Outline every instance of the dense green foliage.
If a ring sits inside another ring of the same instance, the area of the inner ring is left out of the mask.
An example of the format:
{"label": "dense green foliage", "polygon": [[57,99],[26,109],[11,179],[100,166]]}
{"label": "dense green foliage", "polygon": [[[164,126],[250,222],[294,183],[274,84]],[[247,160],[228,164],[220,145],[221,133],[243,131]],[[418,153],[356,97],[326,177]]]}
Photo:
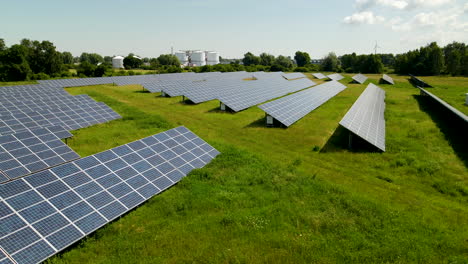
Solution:
{"label": "dense green foliage", "polygon": [[88,62],[89,63],[93,65],[97,65],[104,62],[104,58],[100,55],[96,53],[82,53],[79,59],[80,63]]}
{"label": "dense green foliage", "polygon": [[56,47],[50,41],[32,41],[28,39],[22,39],[20,43],[7,48],[2,38],[0,46],[0,81],[21,81],[33,79],[40,79],[52,77],[61,77],[67,70],[64,64],[64,58],[68,62],[70,58],[68,53],[62,54],[56,50]]}
{"label": "dense green foliage", "polygon": [[323,60],[321,66],[322,70],[331,72],[338,71],[339,71],[339,62],[338,58],[334,52],[330,52]]}
{"label": "dense green foliage", "polygon": [[445,73],[453,75],[468,75],[468,49],[464,43],[459,43],[455,42],[443,48],[441,48],[434,42],[424,47],[402,54],[396,56],[395,65],[395,72],[402,74],[425,75],[437,75]]}
{"label": "dense green foliage", "polygon": [[376,55],[372,54],[368,55],[356,55],[356,52],[351,54],[347,54],[340,57],[341,68],[346,72],[351,73],[382,73],[384,65],[383,64],[380,55]]}
{"label": "dense green foliage", "polygon": [[[197,105],[180,103],[180,98],[165,98],[142,92],[140,85],[83,87],[67,89],[73,94],[88,94],[98,101],[103,101],[122,115],[123,119],[74,131],[74,138],[68,141],[71,147],[84,157],[183,124],[223,153],[204,168],[193,172],[176,185],[81,241],[69,250],[49,260],[48,263],[407,263],[466,263],[468,259],[468,231],[465,226],[468,221],[468,175],[466,167],[466,155],[456,149],[453,139],[447,131],[450,127],[436,118],[433,110],[408,81],[406,77],[393,75],[396,85],[378,85],[386,90],[386,135],[387,153],[346,150],[347,136],[338,123],[367,85],[349,84],[352,74],[343,74],[346,78],[341,81],[349,87],[289,128],[265,128],[264,113],[257,106],[235,114],[218,112],[219,101],[212,101]],[[430,77],[427,81],[441,86],[439,97],[444,98],[454,88],[466,86],[467,78]],[[377,84],[382,74],[368,74],[369,81]],[[461,95],[453,100],[458,101],[465,98]]]}
{"label": "dense green foliage", "polygon": [[140,68],[140,67],[143,63],[142,59],[136,56],[132,53],[129,54],[129,55],[124,58],[123,62],[126,69],[135,69]]}
{"label": "dense green foliage", "polygon": [[175,66],[180,67],[181,64],[177,56],[170,54],[161,54],[157,59],[157,61],[159,65],[168,66]]}
{"label": "dense green foliage", "polygon": [[295,54],[294,58],[298,67],[303,67],[309,64],[310,64],[311,60],[310,55],[306,52],[297,51]]}

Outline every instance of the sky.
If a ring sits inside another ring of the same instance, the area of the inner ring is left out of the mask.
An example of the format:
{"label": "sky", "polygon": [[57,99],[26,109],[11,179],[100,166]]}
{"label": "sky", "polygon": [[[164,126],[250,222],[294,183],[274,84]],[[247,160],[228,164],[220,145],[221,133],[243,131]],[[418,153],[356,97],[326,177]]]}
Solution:
{"label": "sky", "polygon": [[443,46],[454,41],[468,43],[468,2],[459,0],[281,0],[196,0],[82,0],[78,1],[56,0],[0,0],[2,10],[0,18],[0,36],[8,46],[18,43],[22,38],[52,41],[59,51],[68,51],[77,57],[83,52],[98,53],[104,56],[125,55],[131,52],[143,57],[154,57],[178,50],[217,50],[223,58],[240,58],[249,51],[257,55],[264,51],[274,55],[294,56],[297,50],[308,52],[312,58],[322,58],[331,51],[339,55],[351,53],[366,54],[373,53],[377,45],[377,53],[400,53],[415,49],[434,41]]}

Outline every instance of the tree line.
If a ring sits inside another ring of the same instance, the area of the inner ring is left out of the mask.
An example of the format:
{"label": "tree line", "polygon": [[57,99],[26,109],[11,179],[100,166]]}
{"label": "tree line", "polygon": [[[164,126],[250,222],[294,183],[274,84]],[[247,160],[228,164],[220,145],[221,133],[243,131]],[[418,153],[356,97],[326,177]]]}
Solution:
{"label": "tree line", "polygon": [[[307,52],[297,51],[293,58],[281,55],[276,57],[264,52],[257,56],[250,52],[245,53],[242,59],[236,60],[231,60],[229,64],[221,64],[212,66],[190,67],[181,68],[177,57],[170,54],[163,54],[156,58],[141,58],[132,53],[128,54],[124,59],[124,67],[128,70],[138,69],[151,70],[158,73],[172,73],[186,71],[202,72],[215,71],[227,72],[232,71],[287,71],[306,72],[319,71],[361,73],[374,73],[393,72],[399,74],[430,75],[448,74],[455,76],[468,76],[468,47],[463,43],[454,42],[441,48],[434,42],[420,48],[399,55],[387,54],[375,54],[359,55],[355,53],[338,56],[332,52],[328,54],[317,63],[312,63],[311,57]],[[113,71],[112,66],[112,57],[98,54],[84,52],[76,58],[69,52],[59,52],[52,42],[23,39],[17,44],[7,47],[3,39],[0,39],[0,81],[18,81],[54,78],[81,77],[97,77],[118,75],[141,74],[133,71]]]}

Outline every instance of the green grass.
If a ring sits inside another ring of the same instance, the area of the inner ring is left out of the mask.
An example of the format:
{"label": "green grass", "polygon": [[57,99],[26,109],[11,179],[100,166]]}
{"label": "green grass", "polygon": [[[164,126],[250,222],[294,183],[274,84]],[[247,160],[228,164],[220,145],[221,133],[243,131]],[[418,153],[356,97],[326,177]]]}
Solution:
{"label": "green grass", "polygon": [[[367,85],[348,84],[352,75],[344,74],[347,78],[340,82],[349,85],[347,89],[287,129],[264,127],[264,114],[257,106],[235,114],[217,112],[218,102],[213,101],[197,105],[182,104],[179,98],[162,98],[150,93],[143,93],[139,85],[121,86],[96,86],[67,89],[73,94],[87,93],[95,99],[106,103],[122,115],[124,119],[72,132],[76,135],[69,145],[83,156],[99,152],[180,125],[184,125],[221,151],[221,155],[204,168],[193,172],[172,188],[98,231],[69,250],[50,259],[49,263],[312,263],[409,263],[468,263],[468,173],[466,165],[466,152],[452,146],[446,126],[434,117],[416,88],[409,84],[405,76],[392,76],[397,82],[396,86],[378,85],[386,90],[386,153],[377,153],[365,151],[351,152],[346,149],[346,134],[337,124]],[[376,83],[381,75],[369,75],[371,81]]]}
{"label": "green grass", "polygon": [[420,77],[426,82],[435,88],[428,88],[428,91],[432,93],[448,103],[462,112],[466,115],[468,115],[468,107],[465,103],[466,99],[466,95],[468,92],[468,85],[466,77],[457,77],[440,76],[436,77]]}

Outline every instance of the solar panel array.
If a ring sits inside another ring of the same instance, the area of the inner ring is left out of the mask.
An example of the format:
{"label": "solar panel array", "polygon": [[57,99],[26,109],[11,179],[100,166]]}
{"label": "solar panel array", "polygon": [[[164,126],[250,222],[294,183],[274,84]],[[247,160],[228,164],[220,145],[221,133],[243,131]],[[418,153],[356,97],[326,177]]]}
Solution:
{"label": "solar panel array", "polygon": [[295,73],[291,73],[281,75],[286,79],[289,80],[292,80],[302,78],[306,78],[306,77],[303,73],[297,72]]}
{"label": "solar panel array", "polygon": [[0,185],[0,246],[3,250],[0,259],[4,263],[14,262],[21,264],[39,263],[139,205],[148,199],[175,184],[195,168],[200,168],[211,161],[219,152],[183,126],[140,140],[46,170]]}
{"label": "solar panel array", "polygon": [[368,78],[364,75],[362,74],[358,74],[352,77],[352,79],[356,82],[360,84],[363,84]]}
{"label": "solar panel array", "polygon": [[265,80],[249,81],[245,82],[243,86],[239,87],[240,88],[223,94],[218,97],[222,104],[226,105],[230,109],[235,112],[241,111],[250,107],[269,100],[310,87],[316,84],[308,78],[296,79],[298,80],[288,81],[283,79],[284,81],[279,81],[274,79],[270,80]]}
{"label": "solar panel array", "polygon": [[288,127],[300,119],[326,102],[340,92],[344,90],[346,86],[336,81],[330,81],[294,94],[260,105],[259,107],[272,117]]}
{"label": "solar panel array", "polygon": [[314,73],[312,74],[315,78],[320,79],[324,79],[328,77],[321,73]]}
{"label": "solar panel array", "polygon": [[339,123],[354,134],[362,138],[379,149],[385,152],[385,120],[384,116],[385,106],[385,91],[373,84],[371,82]]}
{"label": "solar panel array", "polygon": [[419,88],[421,92],[421,95],[425,95],[430,97],[437,102],[443,106],[461,119],[468,123],[468,116],[463,113],[438,97],[424,89],[420,87]]}
{"label": "solar panel array", "polygon": [[329,75],[327,77],[332,80],[338,81],[343,79],[344,77],[341,75],[337,73]]}
{"label": "solar panel array", "polygon": [[382,80],[388,84],[394,85],[394,80],[389,76],[385,74],[383,74],[382,79]]}
{"label": "solar panel array", "polygon": [[23,176],[51,167],[79,158],[80,156],[60,140],[65,137],[67,138],[72,136],[70,133],[61,127],[50,127],[48,128],[41,128],[22,132],[4,136],[0,136],[0,183]]}

